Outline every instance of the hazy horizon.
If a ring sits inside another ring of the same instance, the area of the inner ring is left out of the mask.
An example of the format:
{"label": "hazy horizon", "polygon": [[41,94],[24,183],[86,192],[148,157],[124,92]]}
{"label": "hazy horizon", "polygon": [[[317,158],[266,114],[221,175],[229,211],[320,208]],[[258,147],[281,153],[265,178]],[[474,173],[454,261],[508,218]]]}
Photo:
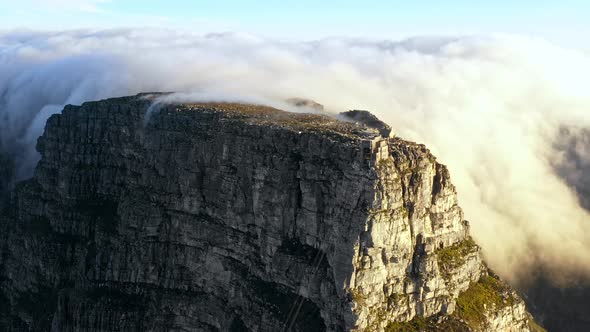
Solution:
{"label": "hazy horizon", "polygon": [[425,0],[397,2],[388,2],[377,0],[358,2],[352,0],[315,2],[308,0],[274,2],[267,0],[246,3],[238,0],[225,0],[210,2],[182,0],[162,1],[116,0],[23,0],[0,2],[0,30],[7,31],[25,29],[52,31],[79,29],[140,28],[162,28],[197,33],[237,31],[275,39],[285,38],[293,40],[314,40],[332,37],[352,37],[397,40],[420,36],[462,36],[500,34],[514,34],[545,39],[561,46],[590,50],[590,44],[586,37],[590,32],[590,28],[586,18],[590,16],[590,3],[582,0],[540,1],[482,1],[474,3],[463,0],[450,0],[443,3]]}

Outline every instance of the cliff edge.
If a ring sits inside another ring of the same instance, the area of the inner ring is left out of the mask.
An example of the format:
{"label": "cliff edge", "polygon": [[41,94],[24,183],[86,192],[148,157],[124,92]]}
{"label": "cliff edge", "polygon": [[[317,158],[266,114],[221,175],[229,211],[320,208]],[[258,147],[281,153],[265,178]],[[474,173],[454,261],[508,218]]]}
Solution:
{"label": "cliff edge", "polygon": [[365,331],[530,331],[537,329],[517,294],[484,266],[478,246],[471,239],[448,172],[423,145],[380,135],[380,131],[362,123],[316,114],[289,113],[263,106],[222,103],[212,104],[169,104],[151,112],[152,95],[137,95],[69,106],[49,119],[37,146],[42,157],[32,179],[17,184],[0,219],[0,329],[10,331]]}

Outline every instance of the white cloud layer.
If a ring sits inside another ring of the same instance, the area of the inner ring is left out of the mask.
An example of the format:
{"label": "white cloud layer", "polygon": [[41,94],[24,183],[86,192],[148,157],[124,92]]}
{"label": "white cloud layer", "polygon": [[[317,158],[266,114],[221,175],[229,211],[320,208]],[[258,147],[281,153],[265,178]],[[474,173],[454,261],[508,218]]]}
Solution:
{"label": "white cloud layer", "polygon": [[[590,128],[590,57],[580,52],[559,48],[540,40],[510,36],[450,38],[419,38],[396,42],[339,38],[310,42],[280,42],[237,33],[197,36],[168,31],[109,30],[105,31],[75,31],[51,33],[8,33],[0,36],[0,137],[4,145],[31,152],[48,116],[61,110],[64,104],[151,91],[175,91],[234,99],[239,95],[272,103],[293,96],[313,99],[325,105],[328,110],[368,109],[390,124],[399,136],[427,144],[440,161],[448,165],[475,238],[483,247],[490,265],[505,277],[516,280],[529,274],[532,267],[541,267],[560,280],[578,275],[590,276],[590,215],[581,208],[575,193],[554,170],[554,165],[563,164],[563,153],[556,153],[561,128]],[[34,153],[20,154],[22,164],[37,157]],[[585,154],[589,149],[575,148]],[[25,176],[31,169],[22,169]]]}

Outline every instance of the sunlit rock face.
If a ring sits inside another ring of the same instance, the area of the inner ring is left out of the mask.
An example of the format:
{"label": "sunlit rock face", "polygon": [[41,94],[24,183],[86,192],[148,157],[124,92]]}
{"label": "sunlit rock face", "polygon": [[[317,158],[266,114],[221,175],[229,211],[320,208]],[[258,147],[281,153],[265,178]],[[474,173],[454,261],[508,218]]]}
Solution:
{"label": "sunlit rock face", "polygon": [[448,172],[423,145],[381,135],[379,131],[358,121],[342,121],[330,116],[283,112],[269,107],[238,104],[167,104],[145,118],[154,96],[142,95],[67,106],[61,114],[51,116],[37,147],[42,157],[32,178],[17,185],[0,220],[0,330],[69,331],[177,331],[186,330],[209,331],[406,331],[420,323],[424,330],[450,327],[457,331],[529,331],[532,325],[522,300],[483,265],[478,247],[471,239]]}

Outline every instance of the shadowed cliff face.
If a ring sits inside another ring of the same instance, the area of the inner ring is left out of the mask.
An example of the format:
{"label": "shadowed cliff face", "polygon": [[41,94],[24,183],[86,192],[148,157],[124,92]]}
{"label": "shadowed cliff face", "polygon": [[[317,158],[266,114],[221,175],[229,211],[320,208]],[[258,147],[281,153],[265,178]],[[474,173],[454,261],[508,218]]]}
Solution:
{"label": "shadowed cliff face", "polygon": [[5,330],[65,331],[88,330],[322,331],[403,329],[421,319],[432,325],[460,326],[463,331],[528,331],[530,322],[521,299],[494,276],[488,276],[477,247],[471,240],[447,168],[437,162],[425,146],[393,138],[383,140],[375,129],[321,115],[287,113],[267,107],[235,104],[164,105],[144,121],[151,102],[145,95],[67,106],[62,113],[51,117],[37,147],[42,157],[33,178],[16,185],[6,212],[0,217],[0,327]]}

